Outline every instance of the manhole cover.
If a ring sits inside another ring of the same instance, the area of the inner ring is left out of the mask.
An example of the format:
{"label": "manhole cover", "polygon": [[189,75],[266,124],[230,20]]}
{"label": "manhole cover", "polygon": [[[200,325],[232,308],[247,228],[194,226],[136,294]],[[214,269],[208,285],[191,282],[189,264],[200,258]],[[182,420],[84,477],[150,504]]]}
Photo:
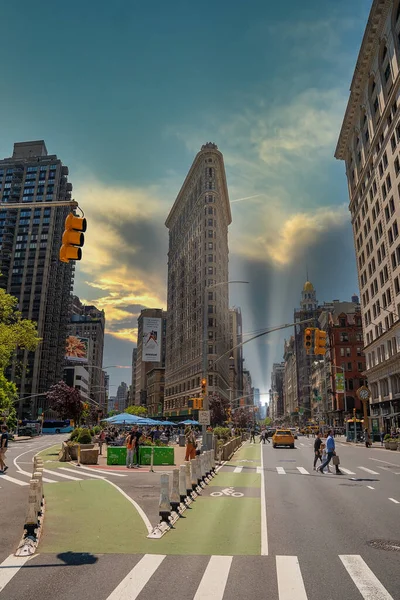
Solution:
{"label": "manhole cover", "polygon": [[367,542],[367,545],[377,549],[395,552],[400,552],[400,541],[380,540],[372,540]]}

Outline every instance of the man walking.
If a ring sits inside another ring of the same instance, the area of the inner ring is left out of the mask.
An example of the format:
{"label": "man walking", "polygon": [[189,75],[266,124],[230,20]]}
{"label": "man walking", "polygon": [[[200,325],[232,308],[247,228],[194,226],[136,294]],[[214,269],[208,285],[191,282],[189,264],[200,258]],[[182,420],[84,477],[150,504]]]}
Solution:
{"label": "man walking", "polygon": [[[317,472],[318,470],[322,475],[324,472],[324,470],[329,464],[335,454],[335,442],[332,434],[332,430],[328,430],[328,436],[326,442],[327,458],[324,463],[317,468]],[[341,474],[341,471],[339,469],[338,465],[335,465],[336,470],[336,474]]]}
{"label": "man walking", "polygon": [[313,470],[316,470],[316,467],[318,459],[322,462],[321,453],[321,447],[322,443],[320,431],[316,434],[316,438],[314,444],[314,461]]}
{"label": "man walking", "polygon": [[140,458],[139,454],[140,444],[140,440],[143,434],[143,433],[139,428],[138,426],[134,426],[133,431],[136,438],[136,441],[133,448],[134,451],[133,456],[133,461],[134,463],[133,468],[139,468],[140,466]]}
{"label": "man walking", "polygon": [[255,436],[255,430],[254,425],[251,429],[250,434],[250,443],[254,442],[255,443],[256,443]]}
{"label": "man walking", "polygon": [[3,474],[7,471],[8,467],[5,463],[5,456],[7,451],[8,445],[8,441],[9,437],[8,433],[8,429],[6,425],[2,425],[1,429],[0,448],[0,470]]}

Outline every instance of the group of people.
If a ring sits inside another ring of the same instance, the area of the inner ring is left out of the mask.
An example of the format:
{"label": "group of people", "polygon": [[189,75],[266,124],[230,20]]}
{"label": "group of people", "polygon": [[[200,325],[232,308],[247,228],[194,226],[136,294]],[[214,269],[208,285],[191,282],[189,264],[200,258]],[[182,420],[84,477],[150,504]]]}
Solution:
{"label": "group of people", "polygon": [[[314,462],[313,469],[323,474],[327,468],[330,473],[329,463],[332,461],[335,468],[336,474],[342,474],[339,468],[340,461],[338,456],[336,455],[335,446],[335,441],[332,430],[329,430],[327,438],[324,444],[319,431],[316,435],[314,443]],[[317,467],[318,460],[322,463]]]}

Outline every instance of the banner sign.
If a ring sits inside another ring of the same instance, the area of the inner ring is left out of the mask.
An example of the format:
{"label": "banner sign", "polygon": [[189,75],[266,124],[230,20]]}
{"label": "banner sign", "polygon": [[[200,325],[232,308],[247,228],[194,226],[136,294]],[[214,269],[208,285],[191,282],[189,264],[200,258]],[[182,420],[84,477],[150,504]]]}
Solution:
{"label": "banner sign", "polygon": [[343,393],[345,390],[344,377],[344,373],[336,373],[336,392]]}
{"label": "banner sign", "polygon": [[88,353],[89,339],[71,335],[66,338],[66,353],[65,358],[69,361],[74,361],[84,363],[88,363]]}
{"label": "banner sign", "polygon": [[142,351],[142,362],[160,362],[161,358],[161,342],[162,322],[162,318],[156,318],[144,317],[143,320]]}

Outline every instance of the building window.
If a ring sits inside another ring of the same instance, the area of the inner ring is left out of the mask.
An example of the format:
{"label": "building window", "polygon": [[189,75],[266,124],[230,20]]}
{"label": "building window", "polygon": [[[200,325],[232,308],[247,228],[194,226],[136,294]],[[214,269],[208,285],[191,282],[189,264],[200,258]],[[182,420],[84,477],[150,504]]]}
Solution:
{"label": "building window", "polygon": [[350,341],[348,339],[348,333],[346,332],[342,332],[340,335],[340,341],[342,342],[346,342]]}
{"label": "building window", "polygon": [[352,371],[352,364],[353,363],[349,362],[347,364],[347,369],[348,371]]}

